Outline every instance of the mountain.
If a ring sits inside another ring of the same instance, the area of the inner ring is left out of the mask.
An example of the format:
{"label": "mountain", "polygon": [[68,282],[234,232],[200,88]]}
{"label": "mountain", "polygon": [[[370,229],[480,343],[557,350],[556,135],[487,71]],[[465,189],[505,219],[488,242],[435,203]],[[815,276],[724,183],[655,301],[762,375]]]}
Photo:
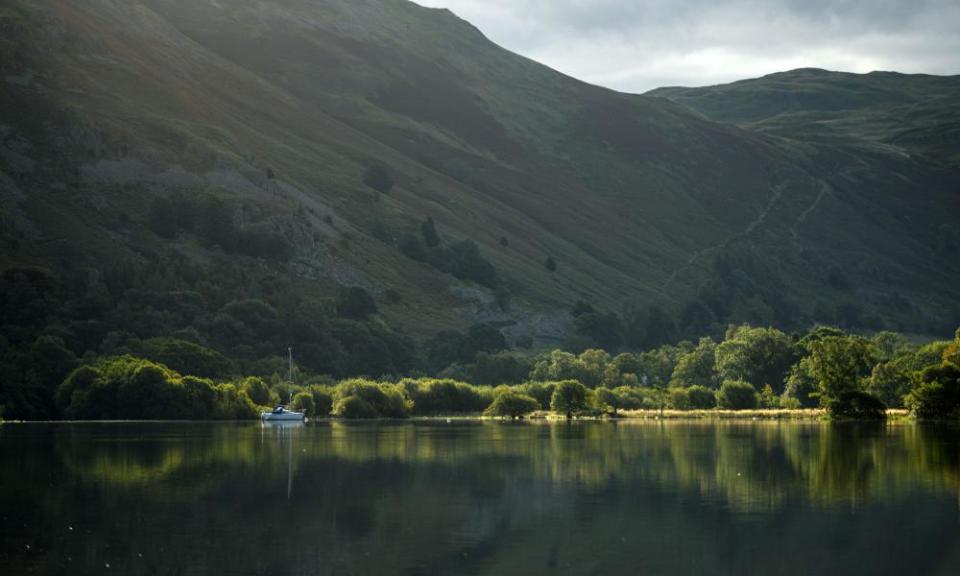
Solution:
{"label": "mountain", "polygon": [[876,149],[879,153],[921,155],[960,167],[960,76],[907,75],[894,72],[872,72],[868,74],[856,74],[813,69],[798,69],[725,85],[696,88],[659,88],[647,94],[680,103],[714,120],[733,123],[770,134],[828,145],[839,144]]}
{"label": "mountain", "polygon": [[[90,322],[107,323],[75,349],[102,349],[106,331],[144,338],[171,333],[211,344],[232,357],[258,357],[297,337],[294,320],[319,325],[336,313],[332,299],[342,286],[357,286],[372,294],[380,323],[419,339],[487,321],[503,328],[512,343],[557,344],[575,330],[569,307],[581,300],[637,326],[629,345],[677,336],[661,320],[692,337],[740,320],[796,328],[820,321],[867,329],[889,327],[924,333],[947,331],[960,322],[960,203],[956,140],[957,79],[884,74],[860,76],[804,71],[708,89],[667,89],[648,95],[623,94],[584,83],[502,49],[449,11],[424,8],[403,0],[8,0],[0,9],[0,214],[4,220],[0,269],[43,269],[43,282],[56,282],[73,335]],[[237,302],[265,301],[272,323],[239,322]],[[36,279],[7,293],[40,293]],[[285,335],[265,345],[263,331]],[[3,320],[15,325],[21,306]]]}

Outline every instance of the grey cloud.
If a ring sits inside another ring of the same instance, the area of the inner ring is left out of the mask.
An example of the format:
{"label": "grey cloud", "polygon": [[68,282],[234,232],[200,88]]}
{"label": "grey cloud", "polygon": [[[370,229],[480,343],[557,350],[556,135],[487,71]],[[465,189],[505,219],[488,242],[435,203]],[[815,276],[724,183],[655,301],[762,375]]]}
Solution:
{"label": "grey cloud", "polygon": [[495,42],[574,76],[622,90],[643,91],[665,84],[700,85],[728,81],[803,66],[865,72],[878,69],[945,74],[960,73],[960,1],[948,0],[422,0],[421,4],[447,7],[479,27]]}

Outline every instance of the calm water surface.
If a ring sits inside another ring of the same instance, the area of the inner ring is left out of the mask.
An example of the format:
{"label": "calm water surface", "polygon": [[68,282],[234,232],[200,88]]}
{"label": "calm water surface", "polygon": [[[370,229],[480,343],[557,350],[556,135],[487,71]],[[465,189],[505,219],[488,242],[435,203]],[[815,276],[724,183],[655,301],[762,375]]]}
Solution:
{"label": "calm water surface", "polygon": [[882,426],[781,423],[522,423],[436,422],[355,424],[320,422],[292,428],[267,428],[257,424],[158,423],[0,425],[0,574],[321,574],[325,575],[542,574],[960,574],[960,433],[956,427]]}

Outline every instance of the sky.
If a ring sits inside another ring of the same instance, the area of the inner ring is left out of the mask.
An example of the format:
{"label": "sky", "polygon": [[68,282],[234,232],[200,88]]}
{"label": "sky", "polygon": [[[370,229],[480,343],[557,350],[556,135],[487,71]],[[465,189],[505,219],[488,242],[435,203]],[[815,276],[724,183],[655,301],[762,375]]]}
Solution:
{"label": "sky", "polygon": [[447,8],[478,27],[488,38],[506,48],[585,81],[628,92],[643,92],[661,86],[697,86],[723,83],[801,67],[813,67],[862,73],[880,69],[911,73],[960,74],[960,0],[414,0],[421,5]]}

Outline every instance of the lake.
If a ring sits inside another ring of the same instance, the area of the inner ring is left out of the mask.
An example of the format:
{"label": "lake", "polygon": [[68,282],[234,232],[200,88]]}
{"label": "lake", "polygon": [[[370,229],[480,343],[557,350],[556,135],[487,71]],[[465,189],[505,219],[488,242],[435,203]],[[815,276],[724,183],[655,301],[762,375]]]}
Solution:
{"label": "lake", "polygon": [[322,422],[278,429],[255,423],[107,423],[9,424],[0,426],[0,515],[2,519],[0,574],[320,574],[324,575],[547,574],[960,574],[960,432],[952,426],[753,422],[659,422],[653,421],[521,423],[434,420],[366,423]]}

